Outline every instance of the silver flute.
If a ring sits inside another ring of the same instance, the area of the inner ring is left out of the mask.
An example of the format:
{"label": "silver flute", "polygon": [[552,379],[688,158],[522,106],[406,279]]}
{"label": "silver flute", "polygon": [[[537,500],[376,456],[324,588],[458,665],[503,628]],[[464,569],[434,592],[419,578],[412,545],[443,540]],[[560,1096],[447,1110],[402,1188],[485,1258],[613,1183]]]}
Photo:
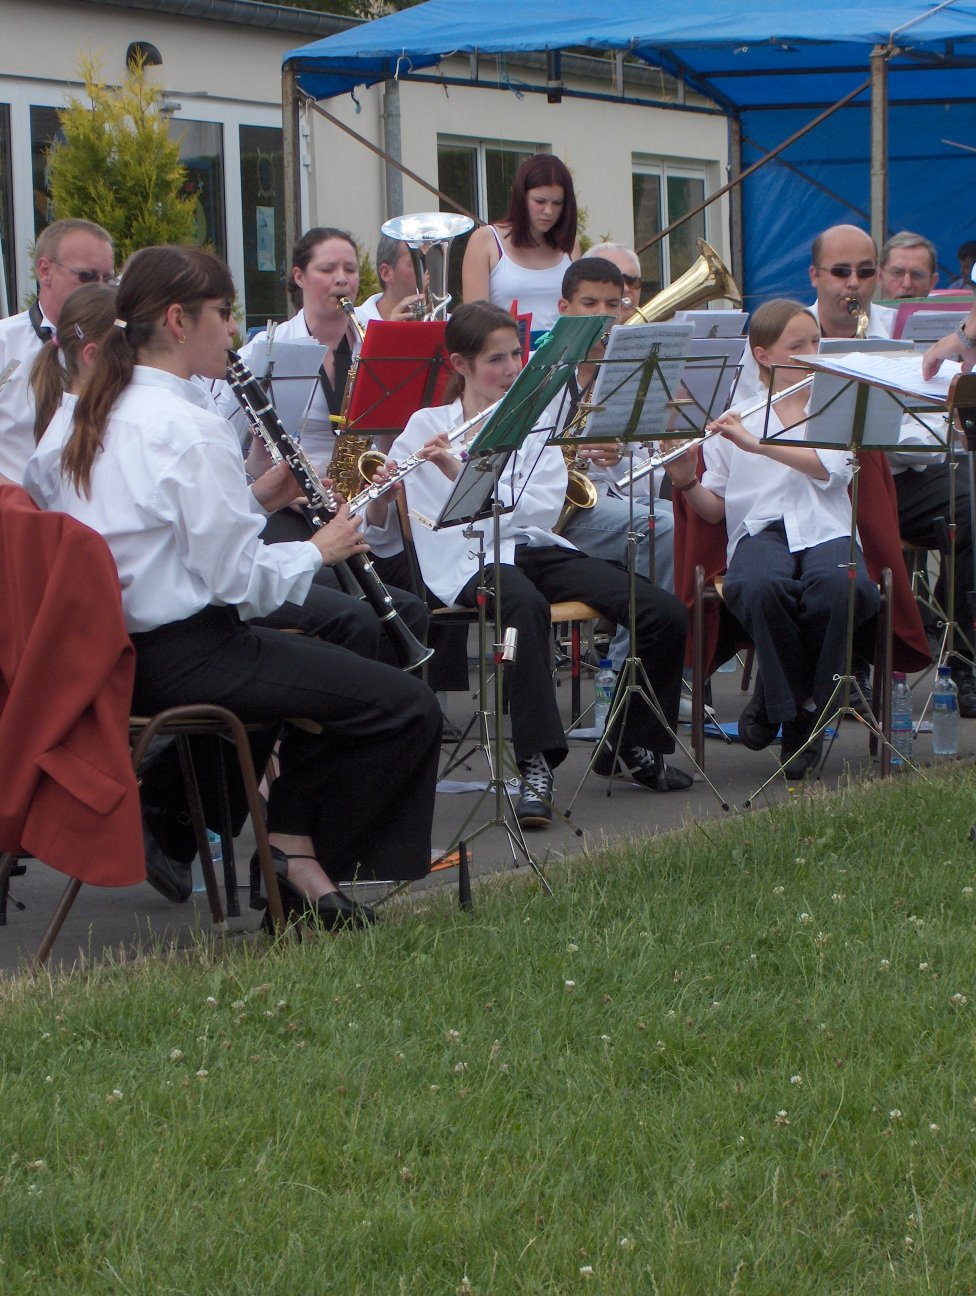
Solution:
{"label": "silver flute", "polygon": [[[427,460],[417,452],[401,461],[385,482],[369,485],[348,500],[349,512],[354,515],[359,514],[372,502],[384,496],[414,470]],[[449,443],[453,444],[464,436],[471,428],[487,419],[502,403],[503,397],[476,415],[453,428],[447,433]]]}
{"label": "silver flute", "polygon": [[[698,438],[684,441],[668,452],[656,452],[616,482],[616,488],[627,488],[639,481],[652,472],[676,460],[690,449],[696,448],[720,433],[723,429],[714,429]],[[741,410],[732,410],[741,420],[763,409],[812,386],[814,375],[810,375],[775,394],[766,396]]]}

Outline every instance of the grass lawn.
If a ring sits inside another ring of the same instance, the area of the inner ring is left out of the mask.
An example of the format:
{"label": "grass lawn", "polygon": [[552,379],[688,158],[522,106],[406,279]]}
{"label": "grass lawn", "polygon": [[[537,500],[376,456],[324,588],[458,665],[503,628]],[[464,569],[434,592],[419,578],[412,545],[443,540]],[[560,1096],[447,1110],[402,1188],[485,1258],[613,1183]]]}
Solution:
{"label": "grass lawn", "polygon": [[902,778],[660,837],[553,869],[554,899],[521,875],[480,887],[473,916],[460,915],[447,892],[415,912],[406,904],[370,934],[232,949],[126,967],[100,966],[68,980],[0,982],[0,1292],[26,1296],[273,1296],[566,1293],[780,1296],[976,1292],[976,854],[966,835],[976,816],[976,787],[969,766],[928,779]]}

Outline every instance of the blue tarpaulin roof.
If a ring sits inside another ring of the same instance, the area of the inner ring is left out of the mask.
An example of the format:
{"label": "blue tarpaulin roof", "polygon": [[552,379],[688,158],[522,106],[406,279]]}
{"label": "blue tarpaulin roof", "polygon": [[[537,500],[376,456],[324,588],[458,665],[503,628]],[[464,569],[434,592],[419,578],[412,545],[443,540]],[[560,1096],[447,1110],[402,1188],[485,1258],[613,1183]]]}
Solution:
{"label": "blue tarpaulin roof", "polygon": [[[615,0],[610,17],[595,19],[592,0],[536,0],[531,5],[488,7],[483,0],[429,0],[425,3],[287,53],[302,90],[317,99],[392,78],[422,75],[450,54],[512,55],[550,50],[623,51],[681,77],[741,121],[744,143],[745,166],[868,79],[871,50],[892,40],[899,50],[889,61],[889,229],[913,228],[935,240],[945,266],[952,268],[956,244],[976,235],[976,216],[970,198],[975,155],[943,143],[946,139],[976,147],[976,2],[961,0],[942,6],[907,0],[852,4],[839,0],[785,0],[759,6],[736,0],[689,0],[683,7],[642,0]],[[870,175],[870,98],[866,90],[850,108],[844,108],[743,184],[745,285],[752,300],[804,288],[811,236],[839,220],[867,224]]]}

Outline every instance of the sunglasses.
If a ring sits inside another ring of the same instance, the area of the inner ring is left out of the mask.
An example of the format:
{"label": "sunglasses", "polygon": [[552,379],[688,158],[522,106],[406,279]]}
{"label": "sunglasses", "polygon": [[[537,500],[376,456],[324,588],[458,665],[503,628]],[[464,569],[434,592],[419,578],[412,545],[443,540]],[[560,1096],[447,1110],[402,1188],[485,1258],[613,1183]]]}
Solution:
{"label": "sunglasses", "polygon": [[624,274],[623,277],[624,283],[627,288],[632,289],[640,287],[642,283],[642,278],[639,276],[631,276]]}
{"label": "sunglasses", "polygon": [[120,281],[114,272],[105,273],[92,269],[79,269],[72,267],[53,258],[49,258],[53,264],[60,266],[76,276],[81,284],[93,284],[98,282],[115,287]]}
{"label": "sunglasses", "polygon": [[839,279],[848,279],[852,274],[856,276],[858,280],[865,280],[875,277],[877,270],[877,266],[861,266],[853,267],[849,264],[836,264],[831,266],[815,265],[817,270],[828,272],[832,276]]}

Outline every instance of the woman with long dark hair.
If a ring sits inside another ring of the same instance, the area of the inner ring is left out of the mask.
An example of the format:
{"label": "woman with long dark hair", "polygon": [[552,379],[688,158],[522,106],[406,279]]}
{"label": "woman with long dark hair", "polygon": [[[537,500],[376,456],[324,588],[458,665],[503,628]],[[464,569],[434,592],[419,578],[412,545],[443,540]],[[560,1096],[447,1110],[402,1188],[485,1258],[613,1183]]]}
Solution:
{"label": "woman with long dark hair", "polygon": [[[513,743],[523,783],[515,814],[523,827],[545,827],[551,820],[553,772],[568,750],[550,676],[550,603],[579,598],[617,622],[629,620],[629,585],[627,572],[615,564],[587,557],[553,531],[566,493],[567,472],[561,451],[546,444],[552,430],[541,419],[503,471],[498,491],[506,510],[500,520],[502,622],[518,630],[516,660],[506,663]],[[449,442],[448,431],[483,412],[511,388],[522,366],[516,322],[502,309],[481,301],[461,305],[448,322],[445,340],[460,395],[449,405],[415,412],[390,451],[394,462],[417,452],[424,461],[403,482],[410,512],[436,519],[462,466],[463,441]],[[692,779],[664,761],[674,746],[686,629],[685,610],[676,598],[637,577],[637,652],[668,725],[639,700],[630,707],[619,743],[614,732],[594,769],[607,776],[617,768],[642,786],[663,792],[689,787]],[[463,527],[414,529],[414,541],[423,579],[435,597],[443,603],[475,606],[478,578],[476,551]],[[473,524],[486,534],[486,551],[492,551],[491,520]],[[382,525],[381,501],[373,501],[369,521]],[[468,442],[479,430],[474,425],[467,434]]]}
{"label": "woman with long dark hair", "polygon": [[577,209],[572,177],[562,160],[550,154],[536,154],[522,163],[513,182],[508,210],[503,220],[474,231],[468,241],[462,266],[462,292],[464,301],[486,300],[508,310],[515,299],[520,313],[531,312],[533,333],[549,329],[557,318],[563,275],[570,262],[581,257],[577,231]]}
{"label": "woman with long dark hair", "polygon": [[245,619],[265,614],[286,600],[301,603],[316,570],[366,549],[358,525],[344,505],[330,525],[301,541],[266,546],[258,539],[267,513],[294,498],[297,488],[286,464],[268,471],[248,490],[238,438],[194,377],[216,379],[224,375],[235,326],[231,273],[218,257],[193,247],[143,249],[129,260],[118,290],[114,326],[102,342],[76,405],[73,424],[43,438],[28,470],[35,483],[47,483],[41,503],[66,511],[104,535],[118,565],[126,624],[137,653],[134,707],[144,714],[182,703],[217,702],[247,721],[276,725],[294,717],[316,721],[319,733],[285,725],[280,748],[280,772],[268,795],[268,828],[286,907],[330,926],[368,921],[371,912],[348,899],[336,885],[355,876],[418,877],[427,872],[441,718],[435,698],[420,680],[316,638],[248,626]]}

